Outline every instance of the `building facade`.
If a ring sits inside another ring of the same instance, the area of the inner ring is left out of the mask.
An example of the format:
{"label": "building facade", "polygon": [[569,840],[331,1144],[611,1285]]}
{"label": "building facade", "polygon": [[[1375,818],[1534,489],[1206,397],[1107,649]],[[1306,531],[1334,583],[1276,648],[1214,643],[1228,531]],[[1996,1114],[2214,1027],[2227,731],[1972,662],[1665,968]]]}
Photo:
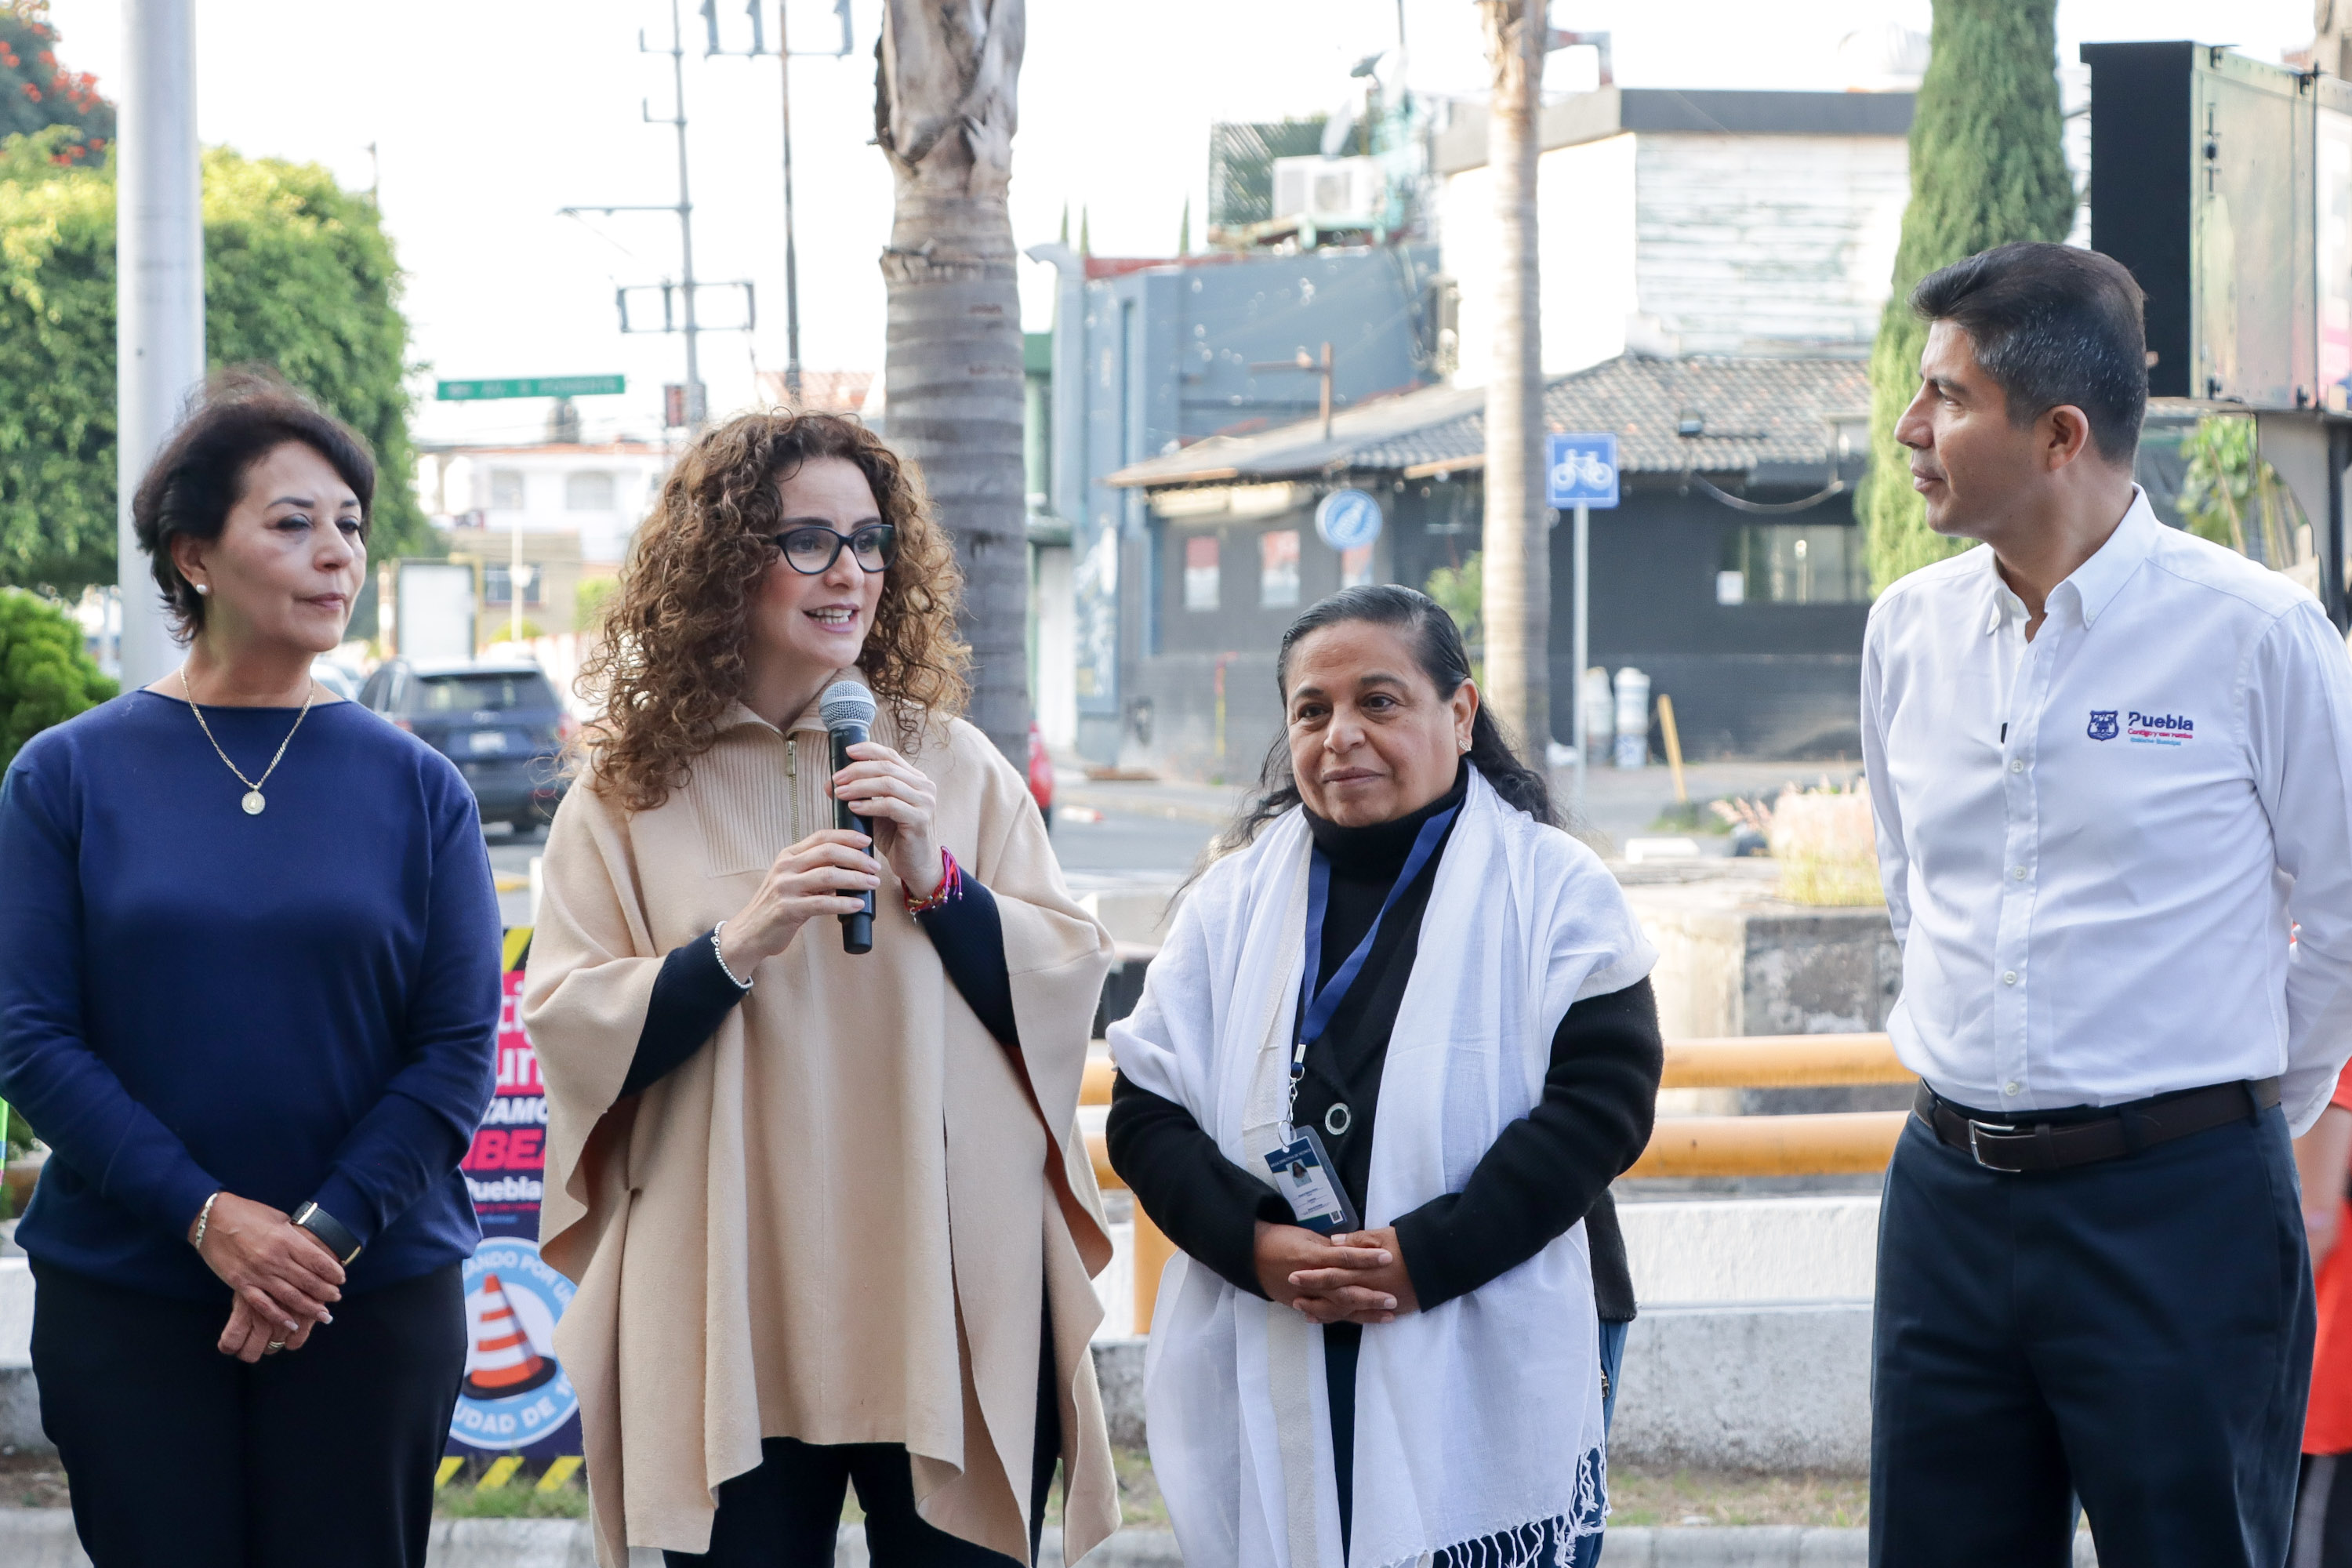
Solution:
{"label": "building facade", "polygon": [[[1327,395],[1335,418],[1373,399],[1422,386],[1434,378],[1436,252],[1427,244],[1328,248],[1287,255],[1219,254],[1160,261],[1083,257],[1058,245],[1031,251],[1061,272],[1045,402],[1051,411],[1045,510],[1067,524],[1071,739],[1089,762],[1116,763],[1135,712],[1124,674],[1155,637],[1162,529],[1137,491],[1106,482],[1111,472],[1214,435],[1262,430],[1319,416]],[[1059,588],[1041,576],[1040,594]]]}

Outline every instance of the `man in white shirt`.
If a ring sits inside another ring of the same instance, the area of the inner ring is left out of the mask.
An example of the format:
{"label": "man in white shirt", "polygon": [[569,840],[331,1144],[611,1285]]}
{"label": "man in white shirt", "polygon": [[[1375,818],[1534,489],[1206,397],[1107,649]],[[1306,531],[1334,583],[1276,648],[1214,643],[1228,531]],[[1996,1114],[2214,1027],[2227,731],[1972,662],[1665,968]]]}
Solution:
{"label": "man in white shirt", "polygon": [[1925,279],[1911,303],[1931,324],[1919,391],[1897,426],[1933,529],[1987,545],[1911,574],[1878,597],[1865,638],[1862,731],[1887,901],[1905,970],[1889,1031],[1924,1087],[1886,1176],[1876,1302],[1871,1562],[1889,1568],[2068,1563],[2071,1496],[2080,1496],[2105,1559],[2138,1565],[2278,1567],[2286,1562],[2315,1316],[2289,1136],[2318,1117],[2352,1044],[2352,661],[2315,601],[2280,574],[2160,523],[2131,477],[2147,392],[2141,290],[2114,260],[2064,246],[2011,244]]}

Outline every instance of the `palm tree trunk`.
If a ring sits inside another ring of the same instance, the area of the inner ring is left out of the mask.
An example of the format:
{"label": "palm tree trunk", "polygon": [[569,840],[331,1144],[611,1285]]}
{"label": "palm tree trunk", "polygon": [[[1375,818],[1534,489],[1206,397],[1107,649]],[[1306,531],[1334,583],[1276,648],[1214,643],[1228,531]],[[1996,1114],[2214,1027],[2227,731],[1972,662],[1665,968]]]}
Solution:
{"label": "palm tree trunk", "polygon": [[1499,260],[1491,369],[1486,390],[1483,591],[1486,706],[1530,763],[1540,769],[1551,734],[1548,658],[1550,571],[1542,483],[1542,403],[1537,215],[1538,108],[1545,30],[1544,0],[1479,0],[1492,71],[1487,160],[1496,204]]}
{"label": "palm tree trunk", "polygon": [[894,226],[880,264],[887,282],[886,417],[892,446],[920,467],[940,519],[951,533],[966,582],[960,625],[973,654],[971,720],[1018,766],[1025,767],[1030,714],[1026,659],[1028,578],[1023,458],[1024,366],[1013,243],[1006,201],[1024,30],[1024,0],[886,0],[877,75],[877,137],[896,174]]}

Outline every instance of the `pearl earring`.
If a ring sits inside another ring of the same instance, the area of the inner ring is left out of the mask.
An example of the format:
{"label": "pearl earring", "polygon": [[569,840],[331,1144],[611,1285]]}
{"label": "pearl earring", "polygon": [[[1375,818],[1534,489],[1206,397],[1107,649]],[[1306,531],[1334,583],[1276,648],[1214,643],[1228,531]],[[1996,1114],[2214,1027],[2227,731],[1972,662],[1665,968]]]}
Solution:
{"label": "pearl earring", "polygon": [[200,595],[207,595],[210,591],[208,584],[198,584],[194,585],[196,593]]}

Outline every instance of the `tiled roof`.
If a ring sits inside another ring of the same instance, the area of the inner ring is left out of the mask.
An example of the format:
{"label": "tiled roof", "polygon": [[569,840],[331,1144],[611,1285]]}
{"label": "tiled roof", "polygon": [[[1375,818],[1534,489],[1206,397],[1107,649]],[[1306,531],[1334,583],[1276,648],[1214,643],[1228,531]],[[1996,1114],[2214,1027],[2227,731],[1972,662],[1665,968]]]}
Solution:
{"label": "tiled roof", "polygon": [[[1849,359],[1655,359],[1622,356],[1549,382],[1544,397],[1544,424],[1552,431],[1614,431],[1620,438],[1620,468],[1635,473],[1743,473],[1761,466],[1828,463],[1837,451],[1832,420],[1863,417],[1870,405],[1865,363]],[[1387,472],[1462,470],[1484,465],[1483,389],[1438,387],[1417,392],[1339,416],[1328,443],[1314,420],[1255,436],[1211,439],[1112,475],[1114,485],[1153,487],[1217,479],[1268,478],[1360,469]],[[1697,419],[1701,433],[1688,437],[1679,433],[1685,416]]]}

